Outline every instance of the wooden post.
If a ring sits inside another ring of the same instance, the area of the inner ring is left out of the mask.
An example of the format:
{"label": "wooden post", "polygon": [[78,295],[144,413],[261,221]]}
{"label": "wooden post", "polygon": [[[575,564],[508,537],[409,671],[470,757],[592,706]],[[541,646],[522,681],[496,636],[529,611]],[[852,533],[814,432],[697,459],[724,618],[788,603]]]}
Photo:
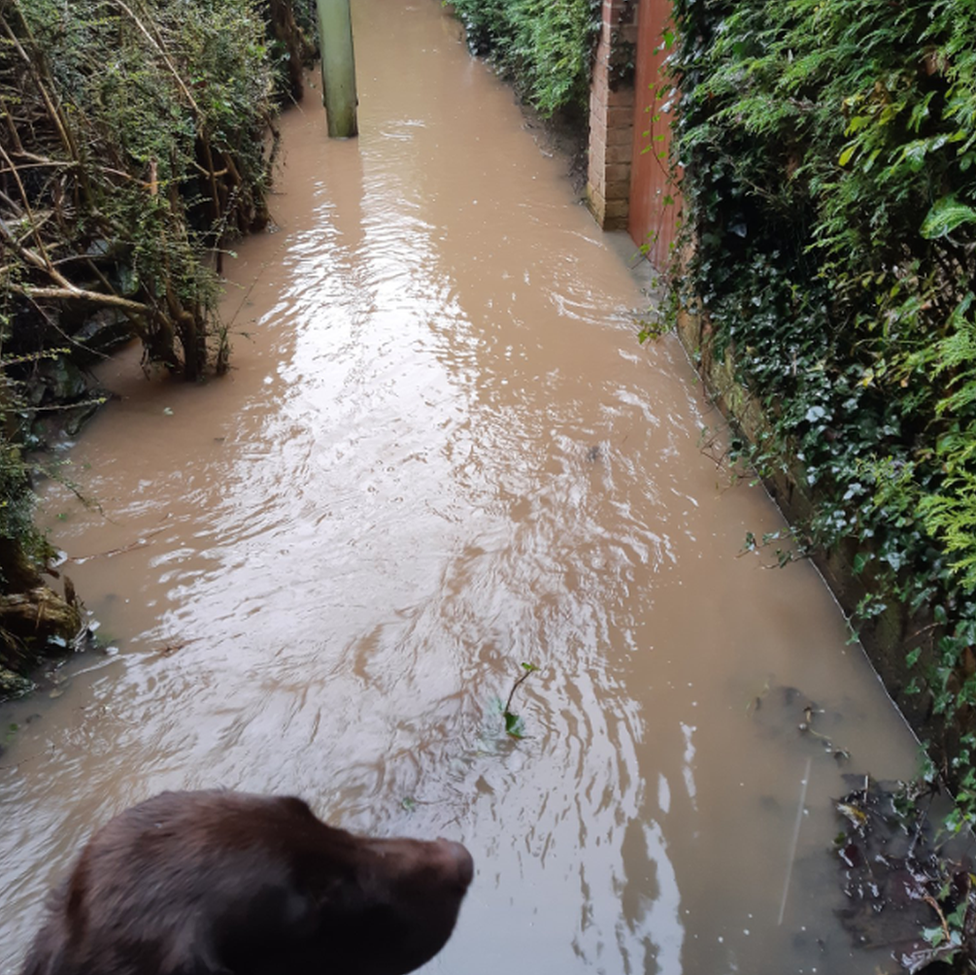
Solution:
{"label": "wooden post", "polygon": [[324,105],[326,110],[328,136],[334,138],[346,138],[358,135],[356,83],[350,5],[350,0],[317,0],[321,53],[321,63]]}

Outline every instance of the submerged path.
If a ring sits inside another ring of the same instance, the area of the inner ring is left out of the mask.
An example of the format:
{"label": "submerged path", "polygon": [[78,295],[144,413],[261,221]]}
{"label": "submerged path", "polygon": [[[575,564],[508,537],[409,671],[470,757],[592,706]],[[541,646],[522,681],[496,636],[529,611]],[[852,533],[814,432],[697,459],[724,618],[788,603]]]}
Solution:
{"label": "submerged path", "polygon": [[[815,572],[802,563],[777,572],[740,553],[746,532],[773,531],[781,522],[762,491],[729,479],[699,447],[700,429],[718,426],[674,340],[640,348],[632,314],[645,303],[617,239],[604,238],[574,198],[561,161],[540,151],[508,89],[462,47],[458,27],[436,0],[354,0],[361,137],[327,143],[315,91],[283,120],[285,156],[273,208],[278,231],[241,243],[230,265],[225,313],[235,337],[232,375],[198,388],[143,380],[132,355],[107,365],[103,380],[119,395],[71,450],[72,475],[103,512],[87,510],[54,487],[44,500],[53,535],[111,650],[72,661],[55,692],[3,708],[4,727],[19,726],[0,762],[0,849],[6,893],[0,912],[0,971],[10,972],[37,919],[42,895],[95,825],[125,805],[163,789],[211,786],[298,793],[333,822],[358,830],[459,838],[473,851],[478,871],[455,938],[427,970],[461,975],[623,973],[870,973],[884,956],[855,954],[832,913],[839,901],[830,849],[844,770],[891,777],[913,774],[916,748]],[[498,710],[526,661],[538,667],[514,698],[528,738],[507,739]],[[847,765],[797,727],[813,702],[817,730],[851,755]]]}

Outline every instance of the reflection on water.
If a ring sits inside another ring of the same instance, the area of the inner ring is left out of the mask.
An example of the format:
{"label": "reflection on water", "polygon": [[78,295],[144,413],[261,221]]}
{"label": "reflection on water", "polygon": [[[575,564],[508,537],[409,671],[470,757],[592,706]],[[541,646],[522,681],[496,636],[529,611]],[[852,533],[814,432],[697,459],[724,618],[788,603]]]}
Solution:
{"label": "reflection on water", "polygon": [[[873,972],[878,957],[854,954],[834,918],[831,796],[842,793],[839,760],[797,728],[810,701],[823,708],[831,739],[851,753],[850,768],[885,776],[911,775],[915,749],[815,574],[804,564],[776,573],[739,554],[745,533],[774,530],[778,518],[760,491],[729,483],[697,446],[701,426],[716,424],[673,341],[641,350],[630,313],[644,301],[625,264],[573,199],[559,162],[540,153],[507,89],[467,53],[437,0],[355,0],[361,138],[327,143],[315,96],[284,119],[286,159],[274,210],[279,232],[240,243],[224,310],[235,331],[232,375],[201,387],[146,382],[125,358],[106,366],[104,381],[121,395],[72,450],[73,474],[104,515],[51,488],[45,506],[72,576],[118,653],[73,661],[63,695],[6,706],[3,720],[20,728],[0,763],[0,809],[7,895],[0,913],[0,969],[10,972],[38,917],[41,896],[92,828],[122,806],[162,789],[212,785],[303,794],[321,814],[354,829],[462,839],[474,853],[478,872],[453,941],[427,970],[492,975],[498,971],[676,973]],[[498,711],[525,661],[538,666],[515,698],[529,738],[506,739]]]}

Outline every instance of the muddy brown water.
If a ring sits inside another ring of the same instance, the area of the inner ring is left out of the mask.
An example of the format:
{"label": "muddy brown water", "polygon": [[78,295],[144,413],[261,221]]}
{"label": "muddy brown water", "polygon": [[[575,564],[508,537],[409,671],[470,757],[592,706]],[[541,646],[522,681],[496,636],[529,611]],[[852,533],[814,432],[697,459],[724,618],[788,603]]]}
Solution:
{"label": "muddy brown water", "polygon": [[[887,954],[855,951],[833,915],[839,901],[830,851],[842,771],[911,776],[917,749],[813,569],[802,563],[778,572],[741,553],[745,533],[776,530],[781,520],[761,490],[730,481],[699,448],[700,428],[718,426],[674,340],[640,348],[632,313],[646,302],[627,264],[633,245],[599,232],[565,180],[566,162],[542,150],[507,88],[460,43],[458,27],[435,0],[354,0],[362,134],[357,141],[327,142],[316,92],[283,119],[285,155],[273,208],[279,230],[241,243],[230,265],[224,316],[234,327],[233,373],[201,387],[143,380],[134,353],[107,364],[102,378],[122,398],[105,409],[70,452],[71,474],[102,511],[87,510],[58,488],[45,492],[45,517],[110,650],[73,659],[52,689],[2,709],[10,745],[0,760],[1,971],[12,972],[40,914],[42,898],[94,826],[122,807],[163,789],[217,786],[301,794],[328,819],[356,830],[461,839],[473,852],[478,871],[455,937],[427,971],[484,975],[506,972],[695,975],[873,972]],[[538,666],[514,698],[528,738],[506,738],[498,709],[525,662]],[[851,756],[845,766],[822,739],[798,731],[806,703],[818,705],[813,728]]]}

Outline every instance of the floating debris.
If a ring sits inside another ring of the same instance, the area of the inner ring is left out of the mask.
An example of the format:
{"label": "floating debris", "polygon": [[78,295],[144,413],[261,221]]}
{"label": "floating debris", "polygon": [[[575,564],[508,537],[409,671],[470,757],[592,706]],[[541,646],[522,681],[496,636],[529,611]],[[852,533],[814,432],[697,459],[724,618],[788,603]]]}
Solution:
{"label": "floating debris", "polygon": [[843,718],[840,712],[822,708],[797,688],[785,685],[774,685],[767,679],[761,690],[750,699],[746,709],[770,734],[785,735],[797,730],[804,736],[819,743],[840,765],[850,760],[850,751],[836,742],[832,735],[820,728],[842,725]]}
{"label": "floating debris", "polygon": [[866,776],[843,776],[851,791],[836,801],[836,809],[846,825],[835,841],[842,872],[842,889],[850,904],[839,913],[842,923],[862,948],[888,948],[901,969],[913,975],[924,970],[943,973],[972,971],[976,956],[976,883],[968,857],[954,858],[936,845],[929,813],[933,795],[902,783],[879,783]]}

